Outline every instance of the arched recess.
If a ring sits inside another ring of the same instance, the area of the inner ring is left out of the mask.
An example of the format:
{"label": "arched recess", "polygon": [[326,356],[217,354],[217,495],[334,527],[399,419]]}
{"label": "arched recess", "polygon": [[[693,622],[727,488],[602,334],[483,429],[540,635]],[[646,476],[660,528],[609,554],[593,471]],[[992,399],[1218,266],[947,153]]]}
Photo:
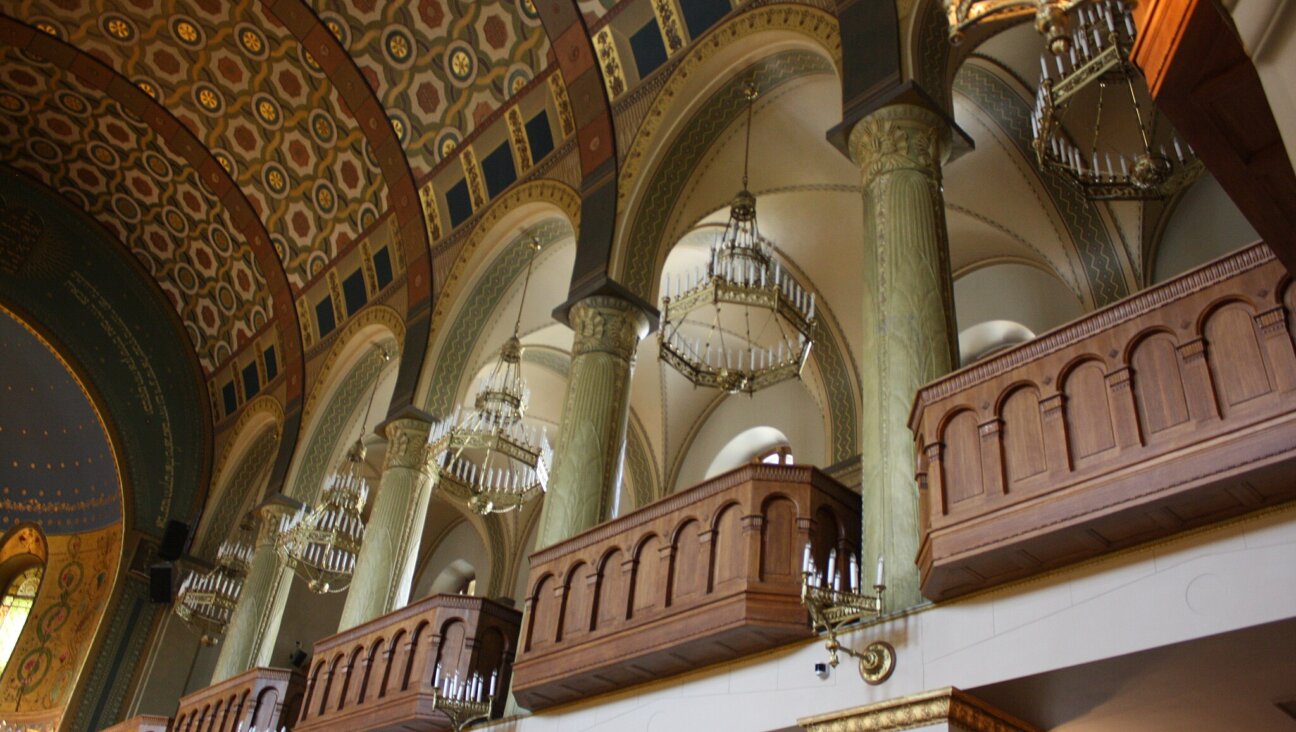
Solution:
{"label": "arched recess", "polygon": [[1032,261],[1021,260],[991,261],[957,272],[954,277],[954,293],[961,362],[967,364],[1000,349],[1023,342],[1083,315],[1085,310],[1079,298],[1066,296],[1070,289],[1055,273]]}
{"label": "arched recess", "polygon": [[471,285],[462,289],[452,306],[441,332],[435,336],[434,356],[423,400],[424,408],[433,415],[446,415],[453,411],[456,399],[460,398],[472,359],[484,348],[498,348],[503,339],[488,344],[483,340],[491,326],[507,321],[510,331],[516,311],[504,312],[501,306],[519,291],[531,255],[530,237],[534,235],[543,247],[535,256],[533,287],[528,290],[523,326],[532,325],[525,321],[539,318],[547,323],[545,303],[561,300],[561,294],[552,292],[538,280],[546,258],[561,252],[571,245],[574,233],[567,218],[538,207],[529,214],[500,224],[493,233],[492,239],[510,234],[503,244],[493,248],[491,259],[480,262]]}
{"label": "arched recess", "polygon": [[425,532],[411,594],[412,601],[438,593],[456,593],[460,588],[460,582],[468,578],[476,579],[476,594],[484,596],[491,581],[492,569],[488,543],[478,525],[439,499],[434,502],[435,514],[429,509],[430,531]]}
{"label": "arched recess", "polygon": [[[611,254],[614,276],[635,296],[654,303],[659,274],[677,232],[667,231],[667,223],[680,200],[696,161],[709,149],[728,134],[732,125],[745,114],[744,89],[750,79],[763,97],[785,83],[812,74],[836,74],[840,51],[836,44],[835,24],[828,15],[805,7],[781,13],[773,6],[752,11],[731,21],[715,31],[717,39],[734,38],[725,55],[717,55],[713,44],[701,44],[690,52],[697,60],[682,62],[648,114],[640,136],[633,145],[626,171],[635,171],[621,183],[625,202],[618,215],[624,221]],[[783,27],[782,18],[811,18],[819,33],[807,35],[798,23]],[[678,120],[659,136],[657,129],[667,115]],[[678,109],[671,102],[676,93],[693,103]],[[728,191],[712,205],[725,204],[733,191]],[[764,24],[747,22],[759,18]],[[669,98],[666,89],[674,90]]]}
{"label": "arched recess", "polygon": [[207,561],[214,561],[218,545],[230,536],[235,526],[262,495],[273,465],[283,426],[283,411],[276,398],[266,395],[256,399],[244,409],[221,457],[220,466],[214,474],[213,485],[192,543],[191,554]]}
{"label": "arched recess", "polygon": [[[0,604],[0,654],[0,676],[7,668],[30,615],[33,601],[38,594],[48,559],[48,547],[44,535],[35,524],[25,523],[9,528],[0,540]],[[19,593],[13,591],[18,583],[23,583]],[[31,588],[33,579],[36,586]]]}
{"label": "arched recess", "polygon": [[1150,284],[1160,283],[1258,240],[1260,237],[1212,176],[1204,174],[1176,200],[1174,208],[1170,211],[1155,248],[1148,253],[1149,264],[1147,271]]}
{"label": "arched recess", "polygon": [[704,478],[709,479],[717,475],[750,463],[756,458],[772,449],[791,446],[791,440],[779,429],[766,425],[749,428],[735,435],[715,454],[706,470]]}

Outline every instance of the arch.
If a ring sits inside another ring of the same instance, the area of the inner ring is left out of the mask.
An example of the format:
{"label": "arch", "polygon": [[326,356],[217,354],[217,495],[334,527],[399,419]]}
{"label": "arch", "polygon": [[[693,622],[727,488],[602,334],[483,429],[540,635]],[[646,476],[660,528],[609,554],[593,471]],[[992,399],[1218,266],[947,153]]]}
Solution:
{"label": "arch", "polygon": [[371,643],[365,658],[364,674],[361,683],[357,704],[362,704],[369,699],[376,698],[375,694],[371,693],[371,683],[373,682],[375,665],[380,659],[383,639],[380,637]]}
{"label": "arch", "polygon": [[404,667],[401,672],[399,691],[405,691],[409,689],[412,675],[414,669],[423,667],[421,662],[426,653],[424,649],[427,644],[422,643],[425,632],[430,624],[427,620],[417,624],[411,634],[410,647]]}
{"label": "arch", "polygon": [[706,592],[709,572],[709,551],[704,551],[703,539],[706,535],[703,523],[690,515],[675,529],[671,555],[671,573],[667,604],[671,606],[698,598]]}
{"label": "arch", "polygon": [[666,585],[669,568],[661,555],[667,544],[660,536],[654,533],[641,538],[635,549],[633,570],[631,580],[631,617],[640,617],[660,611],[664,606],[666,595]]}
{"label": "arch", "polygon": [[709,479],[722,473],[749,463],[755,458],[771,449],[783,447],[791,447],[791,442],[783,432],[773,427],[764,425],[750,428],[736,435],[716,454],[706,472],[705,478]]}
{"label": "arch", "polygon": [[996,408],[996,413],[1001,421],[1002,447],[1005,477],[1010,489],[1017,484],[1047,472],[1048,466],[1044,442],[1039,389],[1032,383],[1019,383],[1004,391]]}
{"label": "arch", "polygon": [[397,691],[401,689],[392,687],[393,678],[392,674],[395,669],[397,674],[395,681],[399,684],[401,676],[401,668],[407,665],[411,650],[404,642],[408,632],[403,628],[395,633],[390,641],[383,666],[382,682],[379,692],[379,698],[385,697],[389,691]]}
{"label": "arch", "polygon": [[674,244],[667,229],[670,214],[680,202],[694,161],[719,140],[745,111],[744,88],[752,78],[763,96],[785,84],[808,75],[834,73],[833,62],[825,59],[821,49],[808,50],[803,44],[761,58],[733,74],[707,98],[697,100],[694,112],[672,137],[665,149],[653,155],[652,165],[644,164],[644,169],[652,172],[638,184],[645,192],[641,201],[637,192],[624,208],[627,225],[619,235],[613,250],[612,264],[614,274],[634,296],[648,302],[655,301],[661,271],[667,255]]}
{"label": "arch", "polygon": [[526,648],[529,652],[555,642],[560,600],[554,596],[554,589],[558,582],[557,577],[549,572],[537,579],[530,597],[531,611],[528,615],[528,627],[526,635]]}
{"label": "arch", "polygon": [[978,417],[975,411],[968,409],[960,409],[947,416],[939,433],[939,441],[944,444],[942,462],[943,489],[945,504],[951,508],[962,502],[984,494],[983,465],[980,446]]}
{"label": "arch", "polygon": [[467,650],[466,645],[468,638],[465,624],[462,619],[453,618],[442,625],[440,632],[440,639],[437,650],[436,663],[441,666],[443,675],[450,673],[461,668],[462,662],[462,654]]}
{"label": "arch", "polygon": [[396,352],[391,355],[398,363],[405,341],[405,324],[395,310],[383,305],[373,304],[366,307],[363,312],[348,321],[340,332],[322,362],[302,411],[302,424],[308,423],[321,401],[335,389],[338,370],[352,368],[355,361],[363,356],[371,346],[394,339]]}
{"label": "arch", "polygon": [[742,506],[737,501],[724,504],[718,509],[712,521],[713,536],[708,587],[709,591],[743,579],[748,575],[746,542],[742,530]]}
{"label": "arch", "polygon": [[[461,254],[451,274],[457,280],[447,283],[433,316],[432,351],[434,356],[424,377],[420,393],[423,407],[432,414],[447,414],[454,409],[454,402],[479,339],[500,306],[522,276],[531,257],[529,235],[539,238],[542,250],[534,256],[537,266],[556,243],[566,241],[575,233],[576,221],[568,211],[548,202],[529,201],[526,205],[520,204],[488,229],[484,220],[464,247],[479,248],[484,241],[501,242],[469,259],[467,252]],[[526,232],[507,237],[501,235],[525,228]]]}
{"label": "arch", "polygon": [[1273,383],[1261,336],[1254,320],[1255,307],[1248,301],[1235,297],[1213,304],[1203,315],[1200,322],[1200,332],[1206,343],[1206,353],[1217,398],[1221,408],[1226,413],[1272,391]]}
{"label": "arch", "polygon": [[800,566],[795,564],[794,557],[799,558],[801,546],[797,523],[799,513],[797,504],[788,496],[781,494],[773,494],[765,499],[761,508],[762,523],[761,529],[760,576],[761,581],[787,580],[799,576]]}
{"label": "arch", "polygon": [[1152,441],[1167,430],[1189,423],[1190,415],[1178,349],[1178,339],[1168,330],[1158,328],[1140,335],[1132,341],[1126,359],[1132,371],[1132,385],[1138,421],[1143,434]]}
{"label": "arch", "polygon": [[271,397],[261,397],[256,401],[264,401],[259,418],[248,420],[239,432],[230,438],[230,446],[226,453],[231,459],[226,472],[219,473],[209,494],[208,504],[193,540],[193,554],[211,560],[221,542],[231,534],[235,525],[261,497],[272,470],[282,431],[282,411],[275,411],[279,403]]}
{"label": "arch", "polygon": [[594,608],[594,583],[596,579],[594,568],[584,562],[578,562],[568,569],[564,585],[561,622],[559,626],[558,641],[563,642],[582,636],[590,631],[592,612]]}
{"label": "arch", "polygon": [[1081,461],[1101,454],[1117,447],[1106,378],[1105,362],[1096,357],[1083,357],[1074,362],[1065,369],[1059,381],[1060,390],[1064,396],[1063,408],[1066,415],[1067,434],[1069,453],[1073,461]]}
{"label": "arch", "polygon": [[614,547],[604,554],[599,563],[598,570],[598,588],[595,595],[595,607],[593,630],[597,630],[605,625],[615,626],[618,622],[625,620],[628,614],[630,598],[630,583],[625,564],[625,556],[620,547]]}

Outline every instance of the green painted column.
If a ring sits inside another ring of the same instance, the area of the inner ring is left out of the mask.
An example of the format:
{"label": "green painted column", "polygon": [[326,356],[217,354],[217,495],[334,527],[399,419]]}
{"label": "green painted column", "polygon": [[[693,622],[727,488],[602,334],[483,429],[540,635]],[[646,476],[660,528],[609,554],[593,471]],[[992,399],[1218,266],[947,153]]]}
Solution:
{"label": "green painted column", "polygon": [[888,612],[922,603],[916,559],[920,540],[914,442],[907,420],[918,387],[948,372],[957,359],[946,223],[941,182],[941,165],[948,154],[950,130],[945,118],[923,107],[899,103],[878,110],[856,124],[849,137],[850,156],[861,166],[865,208],[865,288],[864,300],[862,452],[864,564],[866,578],[872,578],[879,555],[885,558]]}
{"label": "green painted column", "polygon": [[385,426],[388,442],[383,471],[343,609],[338,630],[343,631],[407,605],[411,592],[420,535],[426,518],[433,484],[426,446],[431,426],[430,420],[416,417],[391,419]]}
{"label": "green painted column", "polygon": [[554,464],[541,516],[537,548],[548,546],[594,526],[609,517],[612,499],[621,476],[629,410],[630,387],[636,348],[649,331],[649,320],[638,306],[618,298],[603,295],[585,298],[572,307],[568,316],[574,335],[570,373],[560,432],[556,441]]}
{"label": "green painted column", "polygon": [[258,530],[253,558],[236,608],[227,627],[212,677],[213,685],[258,666],[268,666],[292,576],[278,557],[275,545],[283,521],[295,511],[289,503],[272,499],[259,508]]}

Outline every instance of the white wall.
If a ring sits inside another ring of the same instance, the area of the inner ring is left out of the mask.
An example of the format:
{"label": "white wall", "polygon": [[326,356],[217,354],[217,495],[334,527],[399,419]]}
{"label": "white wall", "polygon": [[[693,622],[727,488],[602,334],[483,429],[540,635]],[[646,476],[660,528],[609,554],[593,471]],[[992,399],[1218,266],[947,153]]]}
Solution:
{"label": "white wall", "polygon": [[1181,198],[1166,226],[1154,257],[1151,280],[1157,284],[1256,241],[1259,237],[1215,179],[1209,175],[1203,175]]}

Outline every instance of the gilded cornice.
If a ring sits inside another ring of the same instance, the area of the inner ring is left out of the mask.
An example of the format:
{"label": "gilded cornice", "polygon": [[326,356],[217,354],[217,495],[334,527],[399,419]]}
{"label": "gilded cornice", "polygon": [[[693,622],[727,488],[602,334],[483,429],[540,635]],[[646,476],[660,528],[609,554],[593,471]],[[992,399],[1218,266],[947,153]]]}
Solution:
{"label": "gilded cornice", "polygon": [[930,691],[847,710],[798,720],[798,724],[808,732],[891,732],[944,723],[974,732],[1038,732],[1038,728],[1003,712],[953,687]]}

